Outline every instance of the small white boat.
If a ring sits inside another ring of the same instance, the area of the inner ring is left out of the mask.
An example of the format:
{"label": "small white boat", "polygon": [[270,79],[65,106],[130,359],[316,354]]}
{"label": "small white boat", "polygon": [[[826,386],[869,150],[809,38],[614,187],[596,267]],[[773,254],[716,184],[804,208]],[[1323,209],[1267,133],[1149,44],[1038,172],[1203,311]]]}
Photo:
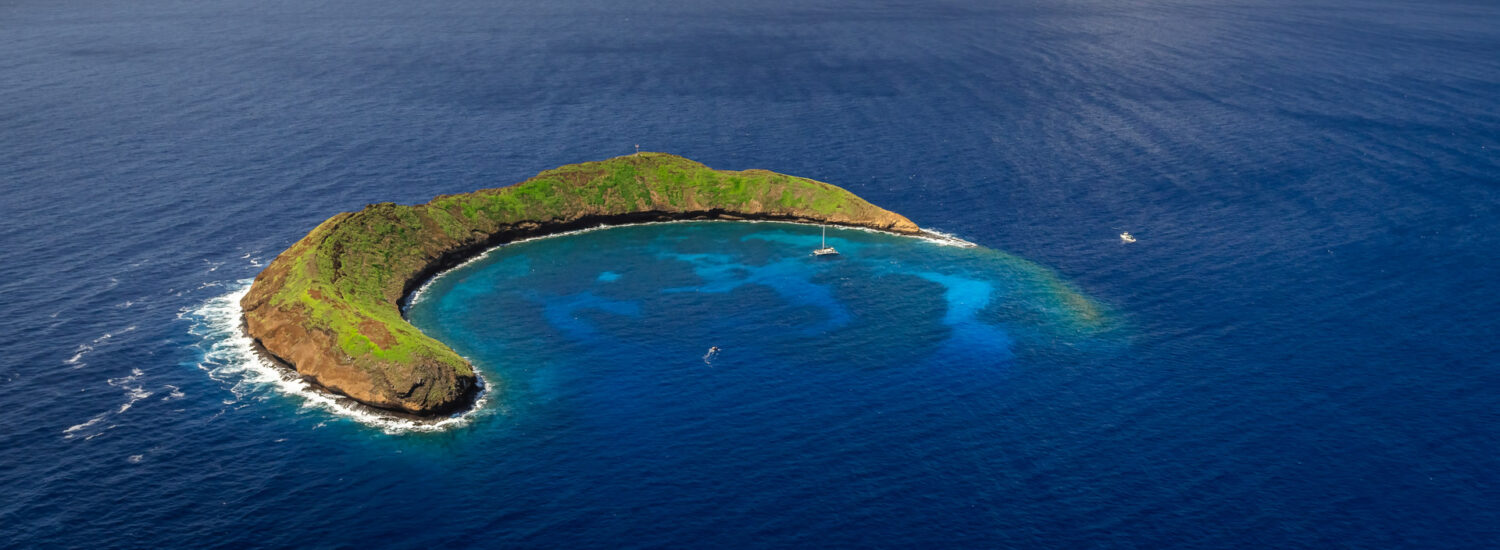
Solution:
{"label": "small white boat", "polygon": [[818,256],[839,255],[838,251],[832,247],[827,246],[826,241],[826,226],[824,226],[823,231],[822,246],[812,252],[813,256]]}
{"label": "small white boat", "polygon": [[1122,243],[1134,243],[1137,239],[1128,232],[1121,232],[1120,237]]}

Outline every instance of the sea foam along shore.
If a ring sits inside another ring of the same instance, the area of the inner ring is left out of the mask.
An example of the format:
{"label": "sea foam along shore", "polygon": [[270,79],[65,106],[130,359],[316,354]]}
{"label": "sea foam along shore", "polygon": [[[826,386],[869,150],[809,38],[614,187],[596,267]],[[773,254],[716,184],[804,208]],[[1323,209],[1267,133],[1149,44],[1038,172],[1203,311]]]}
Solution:
{"label": "sea foam along shore", "polygon": [[251,400],[266,400],[276,394],[288,396],[300,402],[299,409],[349,420],[392,434],[443,431],[467,425],[480,416],[493,413],[494,409],[487,406],[489,392],[482,392],[473,407],[461,414],[431,420],[406,418],[373,410],[350,399],[330,393],[306,381],[298,374],[263,357],[243,328],[243,314],[239,301],[249,290],[252,280],[244,279],[228,285],[229,292],[211,298],[195,307],[185,309],[179,316],[191,323],[189,332],[201,340],[194,344],[200,354],[197,366],[226,387],[233,395],[233,399],[225,399],[224,404],[229,407]]}

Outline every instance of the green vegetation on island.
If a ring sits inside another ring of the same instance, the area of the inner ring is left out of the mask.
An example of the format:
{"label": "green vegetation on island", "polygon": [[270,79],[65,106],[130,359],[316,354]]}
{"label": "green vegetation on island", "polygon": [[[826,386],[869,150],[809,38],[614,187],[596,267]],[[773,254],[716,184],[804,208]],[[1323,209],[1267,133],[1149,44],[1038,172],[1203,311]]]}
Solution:
{"label": "green vegetation on island", "polygon": [[359,212],[334,215],[276,258],[257,278],[242,302],[248,332],[265,350],[320,385],[371,406],[420,415],[444,414],[466,407],[477,385],[471,365],[447,346],[421,333],[401,316],[400,301],[428,276],[491,247],[511,240],[596,225],[684,219],[767,219],[835,224],[914,234],[920,230],[910,221],[830,184],[763,170],[719,171],[681,157],[658,153],[641,154],[561,167],[508,187],[437,197],[423,205],[372,204]]}

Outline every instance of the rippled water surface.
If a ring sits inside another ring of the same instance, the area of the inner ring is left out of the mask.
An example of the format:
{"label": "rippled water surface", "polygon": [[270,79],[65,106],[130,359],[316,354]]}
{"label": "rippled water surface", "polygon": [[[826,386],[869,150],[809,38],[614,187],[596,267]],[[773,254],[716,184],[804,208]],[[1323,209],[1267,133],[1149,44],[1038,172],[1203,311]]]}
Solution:
{"label": "rippled water surface", "polygon": [[[1272,1],[732,2],[214,1],[16,1],[0,6],[0,540],[0,547],[492,546],[1195,547],[1479,548],[1500,541],[1500,361],[1500,187],[1500,9],[1488,2]],[[814,262],[815,227],[774,224],[670,224],[612,229],[514,244],[433,282],[409,311],[415,323],[473,358],[492,385],[477,413],[432,427],[357,414],[260,364],[239,329],[236,300],[266,263],[327,216],[378,201],[423,202],[435,195],[515,183],[547,167],[626,154],[637,144],[729,169],[764,168],[833,182],[917,222],[981,245],[972,249],[840,229],[828,233],[841,258]]]}

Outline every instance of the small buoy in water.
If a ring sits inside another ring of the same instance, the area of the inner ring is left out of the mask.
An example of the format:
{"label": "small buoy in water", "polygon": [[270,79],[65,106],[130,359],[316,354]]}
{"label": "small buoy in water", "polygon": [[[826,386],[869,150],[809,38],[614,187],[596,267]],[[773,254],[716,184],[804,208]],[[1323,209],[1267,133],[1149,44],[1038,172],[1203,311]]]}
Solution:
{"label": "small buoy in water", "polygon": [[1122,243],[1132,243],[1136,242],[1136,238],[1128,232],[1121,232],[1120,237]]}

